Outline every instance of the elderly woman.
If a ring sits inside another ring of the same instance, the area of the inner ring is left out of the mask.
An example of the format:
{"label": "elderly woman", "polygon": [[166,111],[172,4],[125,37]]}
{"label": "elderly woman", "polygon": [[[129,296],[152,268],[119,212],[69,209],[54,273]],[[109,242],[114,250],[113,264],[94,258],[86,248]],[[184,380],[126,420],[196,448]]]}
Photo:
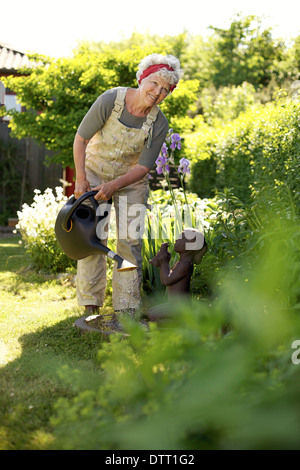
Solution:
{"label": "elderly woman", "polygon": [[[141,255],[142,239],[142,230],[136,231],[135,220],[143,221],[140,212],[146,207],[148,192],[148,175],[160,151],[168,130],[168,122],[158,106],[174,89],[182,76],[179,60],[173,56],[164,56],[160,54],[152,54],[141,60],[137,74],[138,88],[115,88],[107,91],[98,97],[80,124],[74,140],[74,158],[76,174],[75,197],[77,198],[86,191],[97,190],[95,198],[101,204],[113,199],[116,213],[117,233],[117,253],[137,266],[137,270],[124,273],[119,273],[114,265],[112,284],[113,294],[113,307],[115,311],[134,310],[140,306],[140,292],[142,272],[142,259]],[[101,253],[78,261],[77,272],[77,292],[78,304],[93,312],[103,305],[106,285],[106,258]]]}

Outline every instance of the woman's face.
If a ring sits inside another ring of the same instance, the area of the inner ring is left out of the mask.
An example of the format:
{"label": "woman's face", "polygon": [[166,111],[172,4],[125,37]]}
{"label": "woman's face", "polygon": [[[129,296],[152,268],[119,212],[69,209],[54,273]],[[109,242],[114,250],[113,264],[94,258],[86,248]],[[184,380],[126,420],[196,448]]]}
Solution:
{"label": "woman's face", "polygon": [[144,101],[148,106],[152,106],[157,105],[162,102],[164,98],[168,95],[170,90],[170,83],[158,75],[159,74],[154,73],[145,78],[142,82],[139,89],[142,97]]}

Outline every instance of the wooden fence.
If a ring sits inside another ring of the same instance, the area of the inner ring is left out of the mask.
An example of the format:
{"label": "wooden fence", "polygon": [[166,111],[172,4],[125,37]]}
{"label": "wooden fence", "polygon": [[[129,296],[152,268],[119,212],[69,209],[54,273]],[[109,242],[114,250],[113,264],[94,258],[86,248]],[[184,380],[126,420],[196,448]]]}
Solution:
{"label": "wooden fence", "polygon": [[11,138],[10,131],[6,122],[0,122],[0,156],[1,174],[0,179],[1,183],[0,192],[0,210],[2,214],[8,212],[8,217],[14,217],[17,209],[18,211],[24,202],[31,202],[34,189],[38,189],[43,192],[48,186],[53,189],[57,186],[61,186],[60,180],[63,176],[63,170],[59,165],[51,164],[46,167],[45,162],[51,153],[42,146],[37,144],[31,139],[21,139]]}

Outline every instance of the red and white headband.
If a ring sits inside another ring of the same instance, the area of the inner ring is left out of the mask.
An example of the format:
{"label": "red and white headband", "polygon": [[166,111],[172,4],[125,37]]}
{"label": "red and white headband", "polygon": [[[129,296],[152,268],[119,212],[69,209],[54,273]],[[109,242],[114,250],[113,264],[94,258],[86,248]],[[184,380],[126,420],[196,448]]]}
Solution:
{"label": "red and white headband", "polygon": [[[164,68],[165,68],[170,71],[174,71],[174,69],[166,64],[157,64],[149,66],[147,69],[144,70],[139,79],[138,81],[139,85],[143,79],[156,72]],[[172,92],[176,87],[176,85],[171,85],[170,88],[170,92]]]}

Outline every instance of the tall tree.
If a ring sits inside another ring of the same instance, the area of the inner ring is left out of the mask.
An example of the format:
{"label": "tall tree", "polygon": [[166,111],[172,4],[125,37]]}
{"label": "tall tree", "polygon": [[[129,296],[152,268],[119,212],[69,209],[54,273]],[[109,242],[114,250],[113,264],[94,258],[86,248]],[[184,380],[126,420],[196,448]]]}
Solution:
{"label": "tall tree", "polygon": [[270,81],[275,72],[276,75],[275,64],[282,59],[285,50],[285,46],[283,42],[272,38],[271,28],[266,29],[262,29],[261,20],[256,16],[251,15],[243,17],[239,14],[231,23],[230,27],[226,29],[217,28],[212,26],[213,34],[209,41],[210,51],[210,61],[211,80],[216,87],[231,85],[239,85],[246,81],[256,86],[261,85],[266,86]]}

